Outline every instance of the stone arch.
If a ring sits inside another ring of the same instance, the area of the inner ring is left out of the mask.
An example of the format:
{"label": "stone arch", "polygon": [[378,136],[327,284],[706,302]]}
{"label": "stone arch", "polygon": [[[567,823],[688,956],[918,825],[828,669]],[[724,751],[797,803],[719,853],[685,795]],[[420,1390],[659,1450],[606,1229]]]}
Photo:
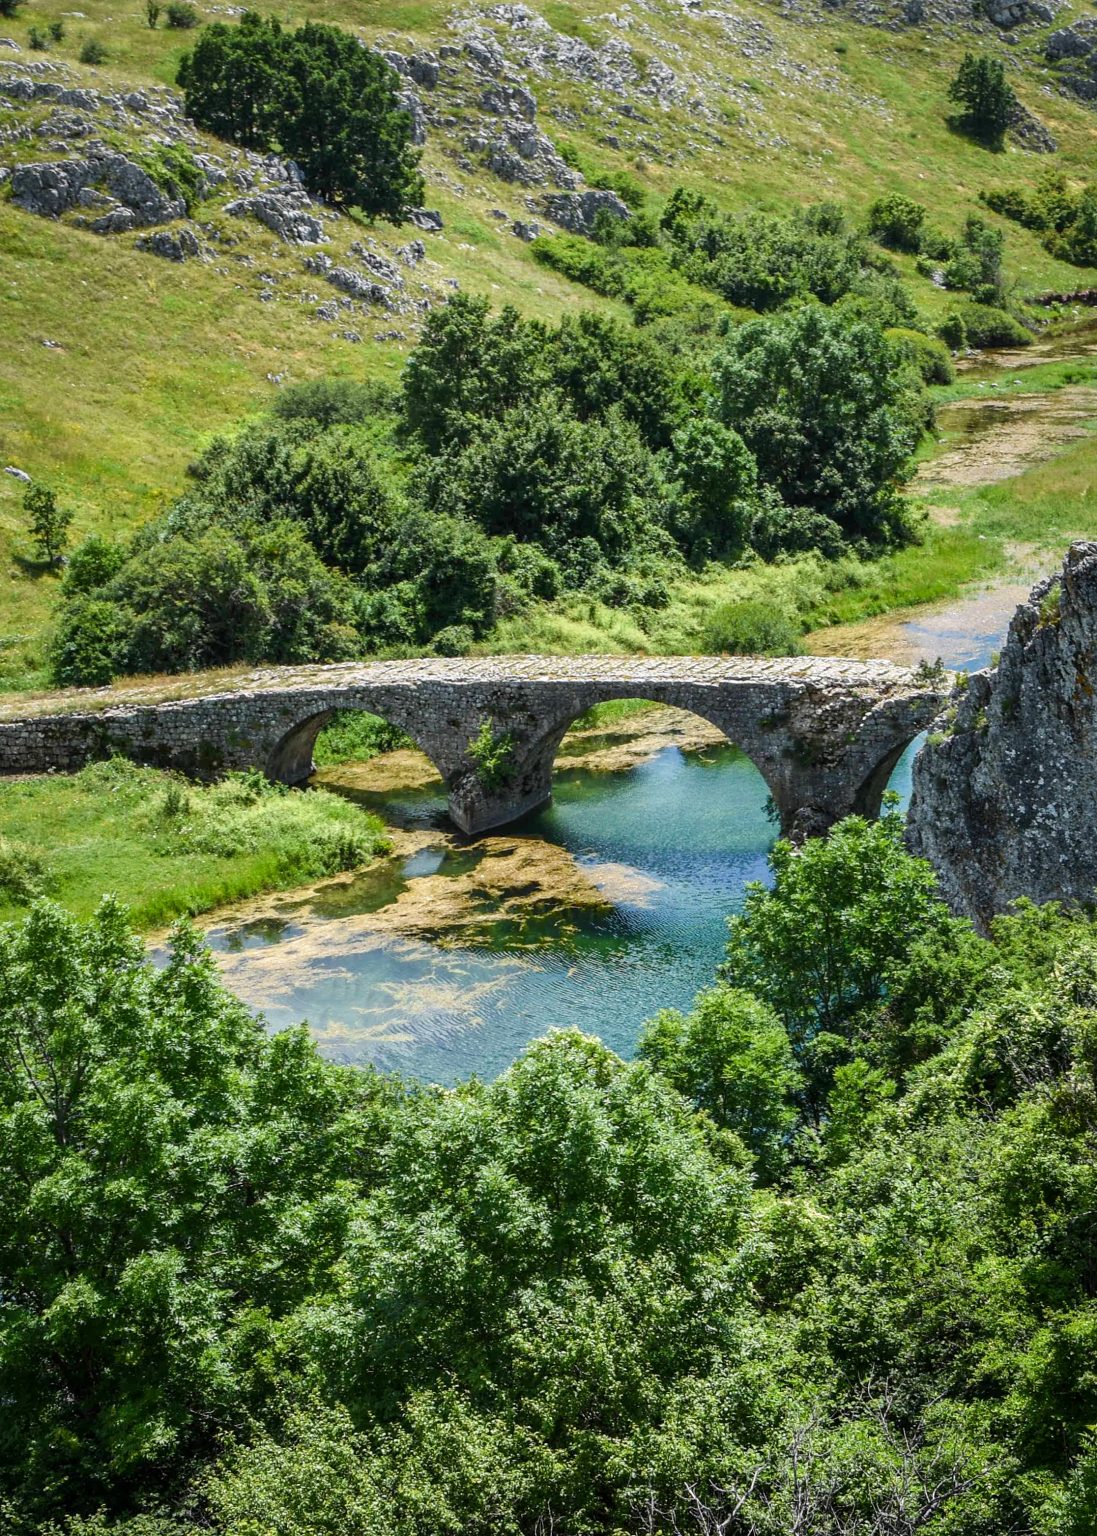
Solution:
{"label": "stone arch", "polygon": [[551,794],[551,780],[560,746],[577,719],[595,705],[620,700],[642,702],[682,711],[704,721],[720,732],[726,743],[744,755],[759,774],[776,803],[780,800],[781,784],[775,765],[759,747],[759,742],[752,731],[744,726],[731,721],[717,709],[707,709],[691,695],[683,698],[675,697],[675,689],[630,691],[619,688],[612,691],[599,690],[589,698],[581,709],[569,709],[565,716],[558,717],[531,748],[531,754],[547,755],[548,771],[546,798]]}
{"label": "stone arch", "polygon": [[903,734],[887,749],[858,785],[852,799],[851,812],[871,820],[877,819],[880,814],[883,797],[894,771],[906,750],[922,731],[919,727]]}
{"label": "stone arch", "polygon": [[401,712],[380,707],[372,700],[360,701],[353,699],[340,701],[337,705],[309,713],[286,731],[269,753],[264,768],[267,777],[275,781],[292,785],[303,784],[313,772],[313,752],[317,737],[337,713],[353,710],[380,718],[410,736],[416,746],[437,770],[444,782],[448,776],[435,753],[425,747],[415,729],[411,728]]}

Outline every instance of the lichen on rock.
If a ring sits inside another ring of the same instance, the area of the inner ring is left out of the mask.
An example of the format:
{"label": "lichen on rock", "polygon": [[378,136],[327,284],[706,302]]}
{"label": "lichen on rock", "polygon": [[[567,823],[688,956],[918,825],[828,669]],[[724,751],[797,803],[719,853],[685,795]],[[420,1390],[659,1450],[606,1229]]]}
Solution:
{"label": "lichen on rock", "polygon": [[907,821],[911,850],[933,862],[949,906],[983,926],[1019,898],[1075,904],[1093,902],[1097,888],[1097,542],[1076,542],[1068,551],[1061,572],[1039,583],[1015,613],[998,666],[972,675],[953,698],[915,762],[913,795]]}

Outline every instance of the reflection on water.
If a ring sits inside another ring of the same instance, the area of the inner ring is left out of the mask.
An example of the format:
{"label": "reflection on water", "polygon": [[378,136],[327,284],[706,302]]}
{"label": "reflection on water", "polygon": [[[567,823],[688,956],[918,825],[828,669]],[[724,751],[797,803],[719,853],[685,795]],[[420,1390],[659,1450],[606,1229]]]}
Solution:
{"label": "reflection on water", "polygon": [[[215,926],[209,934],[229,984],[277,1028],[307,1017],[324,1053],[335,1060],[374,1063],[439,1082],[500,1073],[527,1042],[554,1026],[579,1026],[628,1056],[642,1022],[662,1007],[688,1007],[696,992],[710,983],[723,952],[727,915],[740,904],[746,882],[766,878],[766,856],[776,832],[767,815],[767,788],[750,762],[730,746],[686,754],[672,745],[627,772],[599,773],[578,769],[556,774],[554,803],[526,821],[519,834],[566,850],[612,904],[610,912],[565,912],[495,927],[481,942],[447,945],[377,930],[370,920],[418,879],[467,875],[484,858],[483,849],[447,841],[444,799],[429,788],[388,795],[382,802],[391,824],[440,831],[415,853],[307,895],[274,899],[258,914]],[[920,652],[969,669],[986,665],[1001,639],[1017,596],[994,596],[947,608],[911,627]],[[896,768],[892,783],[906,803],[916,742]],[[376,808],[378,799],[358,792],[353,797]]]}

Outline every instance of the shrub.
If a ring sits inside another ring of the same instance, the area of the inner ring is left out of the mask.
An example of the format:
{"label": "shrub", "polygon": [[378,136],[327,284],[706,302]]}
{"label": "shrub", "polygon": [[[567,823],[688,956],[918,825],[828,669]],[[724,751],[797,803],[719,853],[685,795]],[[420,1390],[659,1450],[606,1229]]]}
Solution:
{"label": "shrub", "polygon": [[47,29],[50,40],[53,44],[59,44],[64,40],[65,32],[65,25],[63,20],[55,20],[49,24]]}
{"label": "shrub", "polygon": [[104,44],[98,38],[90,37],[82,45],[79,57],[83,64],[95,66],[104,64],[108,57],[108,52]]}
{"label": "shrub", "polygon": [[42,895],[52,883],[48,867],[40,855],[19,842],[0,834],[0,901],[22,904],[29,902]]}
{"label": "shrub", "polygon": [[29,29],[28,36],[28,45],[32,51],[47,51],[49,44],[48,34],[42,31],[36,26],[32,25]]}
{"label": "shrub", "polygon": [[999,144],[1017,108],[1017,100],[1005,77],[1004,65],[1001,61],[988,55],[966,53],[949,88],[948,98],[963,108],[958,124],[973,136],[993,145]]}
{"label": "shrub", "polygon": [[921,332],[898,328],[887,331],[887,337],[903,359],[915,367],[925,384],[948,384],[954,381],[955,372],[948,348],[941,339],[928,336]]}
{"label": "shrub", "polygon": [[432,643],[432,648],[437,655],[452,657],[467,654],[474,642],[475,638],[472,628],[467,625],[450,625],[435,633]]}
{"label": "shrub", "polygon": [[7,19],[14,18],[19,9],[25,2],[25,0],[0,0],[0,17]]}
{"label": "shrub", "polygon": [[320,429],[341,425],[360,425],[379,412],[391,411],[395,403],[393,392],[383,384],[338,378],[319,378],[285,387],[275,398],[272,413],[276,419],[284,421],[308,421]]}
{"label": "shrub", "polygon": [[476,776],[482,787],[489,792],[503,788],[512,781],[516,771],[514,738],[510,732],[496,732],[490,720],[484,720],[476,736],[468,743],[468,755],[474,765]]}
{"label": "shrub", "polygon": [[939,322],[936,328],[938,336],[944,344],[954,351],[962,350],[967,344],[967,335],[963,317],[959,311],[953,310],[946,314]]}
{"label": "shrub", "polygon": [[896,250],[915,253],[920,250],[923,227],[926,219],[926,210],[924,206],[899,194],[891,194],[872,203],[868,211],[867,220],[868,232],[882,244]]}
{"label": "shrub", "polygon": [[123,669],[126,643],[130,621],[128,613],[109,599],[92,597],[81,594],[63,603],[49,650],[50,673],[54,682],[61,686],[106,686]]}
{"label": "shrub", "polygon": [[960,306],[957,313],[963,325],[967,341],[972,347],[1024,346],[1032,343],[1032,334],[1014,317],[1002,309],[974,302],[969,302]]}
{"label": "shrub", "polygon": [[147,23],[150,29],[156,29],[161,12],[161,7],[157,0],[146,0],[146,15]]}
{"label": "shrub", "polygon": [[196,7],[187,0],[170,0],[165,9],[167,24],[169,28],[181,30],[189,30],[195,28],[199,23],[200,18]]}
{"label": "shrub", "polygon": [[760,601],[733,601],[720,606],[711,614],[705,625],[703,636],[704,651],[711,654],[756,655],[798,655],[804,653],[797,627],[784,612],[768,603]]}

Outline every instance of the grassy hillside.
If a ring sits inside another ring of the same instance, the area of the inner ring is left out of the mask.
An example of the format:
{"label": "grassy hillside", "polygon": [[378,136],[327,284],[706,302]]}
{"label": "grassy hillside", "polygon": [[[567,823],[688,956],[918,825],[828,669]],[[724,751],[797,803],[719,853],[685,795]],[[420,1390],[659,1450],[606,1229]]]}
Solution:
{"label": "grassy hillside", "polygon": [[[430,3],[388,5],[342,2],[272,9],[287,22],[330,20],[401,52],[459,46],[472,33],[495,36],[514,72],[538,98],[537,125],[594,179],[627,171],[656,203],[681,183],[707,191],[725,207],[785,209],[822,198],[838,198],[859,214],[881,192],[897,189],[924,203],[947,231],[977,208],[979,190],[1006,181],[1030,186],[1050,164],[1080,181],[1093,161],[1097,112],[1059,94],[1040,52],[1046,27],[1024,28],[1011,49],[988,24],[881,29],[808,7],[787,16],[762,3],[694,11],[656,0],[612,18],[560,0],[542,8],[550,33],[507,25],[507,8],[479,12]],[[0,190],[0,458],[53,485],[77,513],[75,532],[121,531],[149,517],[179,490],[185,466],[209,436],[267,405],[278,383],[327,373],[395,379],[416,331],[414,318],[381,314],[358,327],[363,342],[351,343],[314,317],[299,251],[248,221],[220,219],[236,243],[223,262],[176,265],[135,249],[135,235],[102,236],[14,209]],[[454,55],[452,80],[421,96],[434,115],[424,152],[425,204],[443,213],[443,232],[427,236],[423,285],[441,298],[453,281],[534,314],[557,317],[569,304],[615,307],[547,270],[492,210],[527,220],[538,190],[501,182],[464,148],[467,133],[485,120],[466,55]],[[103,91],[170,83],[192,33],[147,26],[144,7],[86,0],[82,18],[62,11],[63,0],[32,0],[0,29],[24,48],[20,55],[0,50],[0,66],[46,61]],[[1018,94],[1059,140],[1055,157],[1016,148],[992,155],[947,127],[947,84],[964,49],[988,47],[1006,58]],[[34,667],[57,582],[27,559],[19,482],[0,474],[0,674]],[[1035,235],[988,214],[1007,234],[1007,268],[1017,294],[1080,286],[1097,276],[1050,258]],[[593,81],[535,60],[546,37],[581,39],[624,70]],[[325,249],[338,261],[352,240],[370,235],[382,251],[393,251],[416,231],[360,228],[343,218]],[[27,52],[28,31],[62,19],[67,33],[47,54]],[[924,311],[942,309],[946,297],[901,257]],[[0,145],[0,163],[57,153],[41,139]],[[109,61],[96,70],[78,63],[88,37],[104,43]],[[276,285],[276,302],[259,301],[267,281]],[[198,7],[203,20],[217,19],[224,7]],[[218,225],[217,200],[199,216]],[[0,129],[27,116],[0,113]]]}

